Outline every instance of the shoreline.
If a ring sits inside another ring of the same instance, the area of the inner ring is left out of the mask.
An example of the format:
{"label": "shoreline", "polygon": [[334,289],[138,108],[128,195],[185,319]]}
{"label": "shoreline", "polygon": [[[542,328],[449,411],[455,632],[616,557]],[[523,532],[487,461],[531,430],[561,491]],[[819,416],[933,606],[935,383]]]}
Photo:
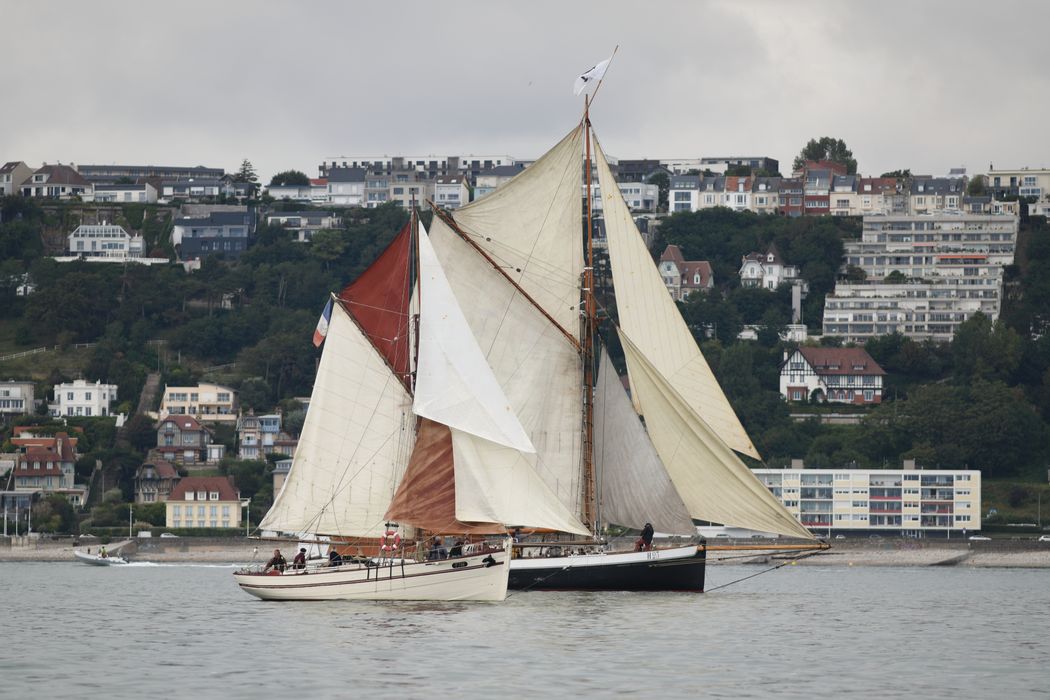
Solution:
{"label": "shoreline", "polygon": [[[1050,543],[1027,540],[953,541],[935,540],[886,539],[877,541],[853,540],[833,543],[828,551],[807,556],[790,565],[809,566],[890,566],[905,567],[950,566],[981,568],[1050,568]],[[106,546],[110,552],[124,554],[133,562],[178,563],[213,563],[246,564],[264,559],[273,543],[243,538],[179,538],[175,539],[136,539],[114,542]],[[0,540],[0,562],[74,562],[73,542],[21,538],[18,542]],[[748,556],[737,552],[709,551],[708,562],[711,566],[742,564],[772,564],[793,558],[798,553],[767,551]],[[98,548],[98,542],[81,542],[77,549]],[[287,550],[292,542],[278,544]]]}

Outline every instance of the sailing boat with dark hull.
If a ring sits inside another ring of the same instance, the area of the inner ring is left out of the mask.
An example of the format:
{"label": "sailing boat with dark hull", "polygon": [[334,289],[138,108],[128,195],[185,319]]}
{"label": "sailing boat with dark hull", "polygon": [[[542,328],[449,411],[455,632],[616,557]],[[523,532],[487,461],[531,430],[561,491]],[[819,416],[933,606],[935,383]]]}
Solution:
{"label": "sailing boat with dark hull", "polygon": [[[695,519],[813,540],[812,536],[754,476],[736,453],[759,457],[667,291],[625,203],[586,113],[580,123],[537,162],[484,198],[450,213],[438,211],[430,233],[453,290],[494,374],[507,389],[507,397],[537,449],[527,460],[566,507],[586,525],[592,539],[566,547],[554,542],[523,542],[511,564],[509,587],[535,589],[703,590],[706,549],[696,538]],[[618,318],[615,331],[625,352],[631,396],[596,340],[596,302],[594,297],[590,181],[592,165],[598,176]],[[647,522],[660,532],[692,538],[692,544],[617,553],[602,542],[609,525],[641,530]],[[588,213],[582,211],[580,188],[586,181]],[[537,544],[558,556],[532,556],[544,551]],[[581,245],[580,221],[586,221]]]}

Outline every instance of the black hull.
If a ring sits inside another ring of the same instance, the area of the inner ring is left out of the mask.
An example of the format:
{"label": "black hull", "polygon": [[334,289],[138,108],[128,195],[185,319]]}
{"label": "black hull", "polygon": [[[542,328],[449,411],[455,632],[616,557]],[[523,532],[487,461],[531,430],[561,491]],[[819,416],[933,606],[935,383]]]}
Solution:
{"label": "black hull", "polygon": [[704,592],[706,552],[702,550],[692,556],[661,561],[639,561],[622,564],[608,561],[593,565],[554,566],[547,568],[516,569],[512,562],[508,588],[514,590],[579,590],[602,591],[677,591]]}

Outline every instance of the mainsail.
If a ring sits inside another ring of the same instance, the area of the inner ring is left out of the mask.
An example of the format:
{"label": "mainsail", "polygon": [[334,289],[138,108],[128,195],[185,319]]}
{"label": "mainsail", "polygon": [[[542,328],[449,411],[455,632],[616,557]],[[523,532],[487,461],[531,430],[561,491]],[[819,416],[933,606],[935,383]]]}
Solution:
{"label": "mainsail", "polygon": [[432,529],[441,517],[448,517],[450,496],[454,497],[454,521],[461,523],[509,523],[584,533],[588,532],[536,474],[528,459],[535,459],[534,448],[475,339],[428,238],[421,227],[419,238],[420,284],[421,299],[419,333],[420,340],[414,412],[427,419],[401,490],[432,478],[431,473],[454,474],[454,493],[443,487],[446,496],[439,500],[429,496],[433,509],[423,513],[399,494],[394,500],[408,507],[400,510],[391,507],[388,516]]}
{"label": "mainsail", "polygon": [[595,137],[596,164],[601,185],[603,211],[620,329],[685,398],[689,404],[720,437],[734,450],[758,459],[759,455],[718,383],[666,288],[638,231],[598,142]]}

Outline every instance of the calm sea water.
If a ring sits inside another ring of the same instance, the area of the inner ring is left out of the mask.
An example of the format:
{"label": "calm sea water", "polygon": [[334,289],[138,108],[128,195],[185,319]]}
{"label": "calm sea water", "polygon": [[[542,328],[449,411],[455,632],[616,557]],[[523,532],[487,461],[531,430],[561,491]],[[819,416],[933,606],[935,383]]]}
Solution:
{"label": "calm sea water", "polygon": [[[443,697],[559,698],[577,695],[590,697],[873,698],[1045,698],[1050,690],[1050,571],[789,566],[709,594],[553,593],[532,592],[513,595],[504,604],[270,603],[255,600],[234,587],[229,566],[141,565],[100,569],[75,563],[0,563],[0,596],[4,633],[0,651],[0,697],[216,698]],[[709,588],[757,572],[758,567],[709,567]]]}

